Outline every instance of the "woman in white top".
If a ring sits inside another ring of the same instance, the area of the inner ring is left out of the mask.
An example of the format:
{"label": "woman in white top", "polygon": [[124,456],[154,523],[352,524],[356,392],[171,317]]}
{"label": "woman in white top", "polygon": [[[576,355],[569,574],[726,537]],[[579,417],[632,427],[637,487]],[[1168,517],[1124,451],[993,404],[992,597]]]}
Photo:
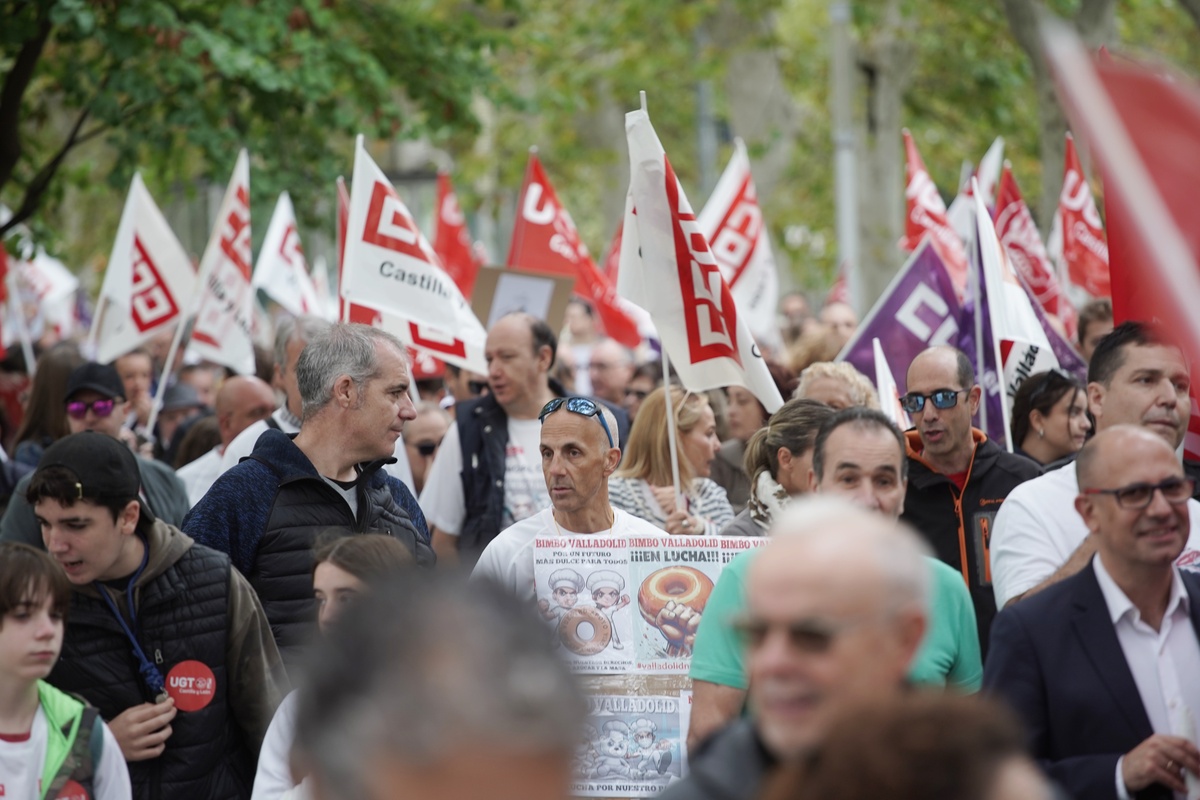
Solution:
{"label": "woman in white top", "polygon": [[677,456],[685,509],[676,509],[666,412],[666,392],[664,388],[655,389],[643,402],[630,432],[621,467],[609,480],[610,501],[613,506],[649,522],[674,535],[715,535],[735,517],[725,491],[709,478],[711,462],[720,448],[713,411],[706,398],[671,386],[670,396],[677,427]]}
{"label": "woman in white top", "polygon": [[[344,535],[340,532],[332,538],[316,546],[313,575],[314,593],[318,602],[318,624],[322,633],[326,632],[345,608],[374,583],[394,578],[413,564],[413,557],[400,541],[390,536],[379,534]],[[251,800],[300,800],[311,796],[304,775],[294,773],[290,756],[295,730],[295,719],[299,689],[287,695],[278,708],[263,740]]]}

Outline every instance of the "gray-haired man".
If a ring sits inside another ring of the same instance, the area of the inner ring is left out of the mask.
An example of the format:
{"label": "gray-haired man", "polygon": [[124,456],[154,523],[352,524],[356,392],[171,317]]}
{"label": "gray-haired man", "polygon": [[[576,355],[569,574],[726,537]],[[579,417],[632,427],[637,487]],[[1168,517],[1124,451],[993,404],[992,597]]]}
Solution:
{"label": "gray-haired man", "polygon": [[259,594],[286,663],[291,666],[315,626],[317,608],[312,589],[312,545],[317,534],[335,528],[347,533],[378,532],[394,536],[411,548],[419,565],[435,561],[425,520],[416,501],[404,485],[381,469],[390,459],[405,422],[416,415],[407,390],[410,378],[404,346],[390,334],[363,325],[335,325],[309,342],[296,364],[296,378],[302,402],[303,425],[294,438],[276,429],[263,432],[250,457],[221,476],[184,521],[184,530],[198,542],[227,553]]}

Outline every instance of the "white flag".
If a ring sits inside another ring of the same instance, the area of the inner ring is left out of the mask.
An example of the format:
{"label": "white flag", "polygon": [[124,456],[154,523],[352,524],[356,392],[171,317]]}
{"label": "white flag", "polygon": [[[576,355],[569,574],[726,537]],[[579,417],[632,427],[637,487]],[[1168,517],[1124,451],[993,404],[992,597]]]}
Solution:
{"label": "white flag", "polygon": [[875,371],[875,382],[881,409],[886,416],[902,430],[907,430],[912,427],[912,423],[907,413],[901,405],[899,391],[893,374],[878,337],[872,339]]}
{"label": "white flag", "polygon": [[387,323],[380,325],[398,335],[402,340],[441,359],[474,372],[487,373],[483,353],[487,333],[442,265],[388,179],[367,153],[361,135],[357,143],[340,293],[349,301],[381,312],[381,320],[389,315],[397,317],[404,332]]}
{"label": "white flag", "polygon": [[241,374],[253,374],[255,369],[252,334],[254,295],[251,285],[251,250],[249,172],[248,153],[243,149],[239,155],[200,265],[198,287],[200,298],[199,310],[188,349],[197,357],[226,366]]}
{"label": "white flag", "polygon": [[783,345],[776,319],[779,290],[777,269],[758,203],[749,160],[743,140],[735,139],[734,154],[698,218],[699,225],[721,270],[722,276],[730,288],[740,316],[746,320],[752,334],[758,343],[778,352]]}
{"label": "white flag", "polygon": [[620,293],[650,313],[661,336],[661,340],[685,388],[698,392],[738,384],[754,394],[771,414],[782,405],[783,400],[736,304],[645,110],[627,113],[626,128],[631,160],[631,190],[634,226],[627,225],[624,234],[631,248],[640,247],[642,258],[626,260],[624,249],[618,279]]}
{"label": "white flag", "polygon": [[107,363],[147,342],[167,327],[178,322],[187,311],[188,300],[195,289],[196,277],[191,261],[144,184],[138,172],[134,174],[101,288],[96,322],[91,333],[98,362]]}
{"label": "white flag", "polygon": [[[989,207],[994,204],[995,192],[1001,173],[1005,143],[1003,137],[996,137],[982,159],[974,174],[980,185],[985,206]],[[972,201],[971,178],[969,176],[947,210],[947,219],[964,242],[970,243],[974,234],[974,205]]]}
{"label": "white flag", "polygon": [[261,289],[294,317],[304,314],[322,314],[313,282],[310,277],[297,228],[293,205],[286,190],[280,194],[265,236],[253,274],[252,285],[254,289]]}

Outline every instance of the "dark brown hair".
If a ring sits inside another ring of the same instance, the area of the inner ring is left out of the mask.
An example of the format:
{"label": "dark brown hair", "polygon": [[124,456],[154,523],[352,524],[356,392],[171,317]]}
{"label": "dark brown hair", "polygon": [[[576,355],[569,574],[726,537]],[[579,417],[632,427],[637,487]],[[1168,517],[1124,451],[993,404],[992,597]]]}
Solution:
{"label": "dark brown hair", "polygon": [[763,793],[764,800],[879,800],[928,800],[932,798],[952,798],[956,800],[982,800],[990,795],[997,772],[1008,760],[1024,755],[1022,731],[1011,711],[993,701],[976,696],[970,697],[926,690],[914,690],[887,702],[848,709],[836,717],[821,744],[800,763],[784,765],[771,776]]}
{"label": "dark brown hair", "polygon": [[328,562],[366,583],[371,583],[390,578],[414,564],[413,555],[401,542],[392,536],[381,534],[361,534],[345,535],[346,531],[330,531],[320,538],[314,548],[314,571],[319,564]]}
{"label": "dark brown hair", "polygon": [[72,372],[87,362],[74,344],[58,343],[38,360],[36,374],[33,380],[26,406],[25,415],[14,437],[13,453],[17,444],[27,440],[39,441],[44,438],[55,441],[68,435],[70,431],[64,406],[67,382]]}
{"label": "dark brown hair", "polygon": [[51,597],[53,611],[65,617],[70,603],[71,585],[62,569],[49,554],[22,543],[0,543],[0,626],[3,626],[3,617],[25,604],[42,602],[47,595]]}

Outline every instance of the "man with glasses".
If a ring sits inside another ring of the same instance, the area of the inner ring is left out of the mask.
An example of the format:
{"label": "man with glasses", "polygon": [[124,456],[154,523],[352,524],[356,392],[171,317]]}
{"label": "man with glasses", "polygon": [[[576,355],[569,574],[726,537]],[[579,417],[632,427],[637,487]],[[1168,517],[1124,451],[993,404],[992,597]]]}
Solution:
{"label": "man with glasses", "polygon": [[988,632],[996,611],[989,560],[992,523],[1009,493],[1020,484],[1040,474],[1040,468],[1030,460],[1007,452],[971,424],[982,394],[967,356],[955,348],[940,345],[920,353],[908,367],[906,395],[900,399],[915,428],[907,433],[909,476],[902,517],[930,542],[939,558],[960,572],[972,595],[982,650],[986,655]]}
{"label": "man with glasses", "polygon": [[1074,503],[1097,549],[1082,570],[1032,598],[1002,611],[996,618],[984,679],[985,687],[1009,701],[1027,724],[1032,754],[1069,795],[1080,799],[1191,796],[1200,768],[1195,736],[1200,712],[1200,641],[1200,577],[1175,567],[1189,537],[1192,479],[1186,476],[1172,448],[1155,434],[1134,425],[1108,426],[1081,450],[1074,466],[1080,488]]}
{"label": "man with glasses", "polygon": [[663,532],[652,524],[612,507],[608,495],[608,479],[620,462],[621,453],[616,436],[616,418],[608,408],[589,398],[577,397],[558,397],[548,402],[539,414],[541,467],[551,506],[501,532],[485,549],[472,573],[472,580],[490,580],[531,604],[536,600],[534,577],[534,544],[536,539],[582,536],[612,537],[661,536]]}
{"label": "man with glasses", "polygon": [[772,526],[772,541],[752,560],[747,577],[745,612],[735,621],[746,650],[751,715],[725,727],[689,758],[691,774],[661,795],[664,800],[760,797],[763,777],[778,763],[803,758],[820,740],[832,716],[849,704],[870,702],[900,691],[927,627],[930,576],[925,545],[907,525],[835,498],[797,499]]}
{"label": "man with glasses", "polygon": [[[1073,502],[1078,490],[1075,470],[1063,466],[1015,489],[996,517],[991,552],[996,606],[1004,607],[1079,572],[1089,563],[1097,548]],[[1160,438],[1172,449],[1180,447],[1190,418],[1189,369],[1181,351],[1148,325],[1126,321],[1099,342],[1089,366],[1088,403],[1098,433],[1118,425],[1135,425]],[[1200,548],[1189,546],[1180,557],[1180,566],[1200,563]],[[1200,531],[1200,504],[1192,503],[1190,516],[1194,542]]]}
{"label": "man with glasses", "polygon": [[[68,378],[64,404],[70,434],[93,431],[118,439],[133,447],[134,440],[131,432],[123,427],[129,411],[124,385],[114,366],[91,362],[76,368]],[[185,486],[170,467],[159,461],[138,456],[136,460],[141,481],[143,499],[155,517],[171,525],[180,526],[190,507]],[[0,522],[0,541],[16,541],[42,548],[41,532],[33,511],[24,497],[32,475],[26,475],[17,485]]]}

